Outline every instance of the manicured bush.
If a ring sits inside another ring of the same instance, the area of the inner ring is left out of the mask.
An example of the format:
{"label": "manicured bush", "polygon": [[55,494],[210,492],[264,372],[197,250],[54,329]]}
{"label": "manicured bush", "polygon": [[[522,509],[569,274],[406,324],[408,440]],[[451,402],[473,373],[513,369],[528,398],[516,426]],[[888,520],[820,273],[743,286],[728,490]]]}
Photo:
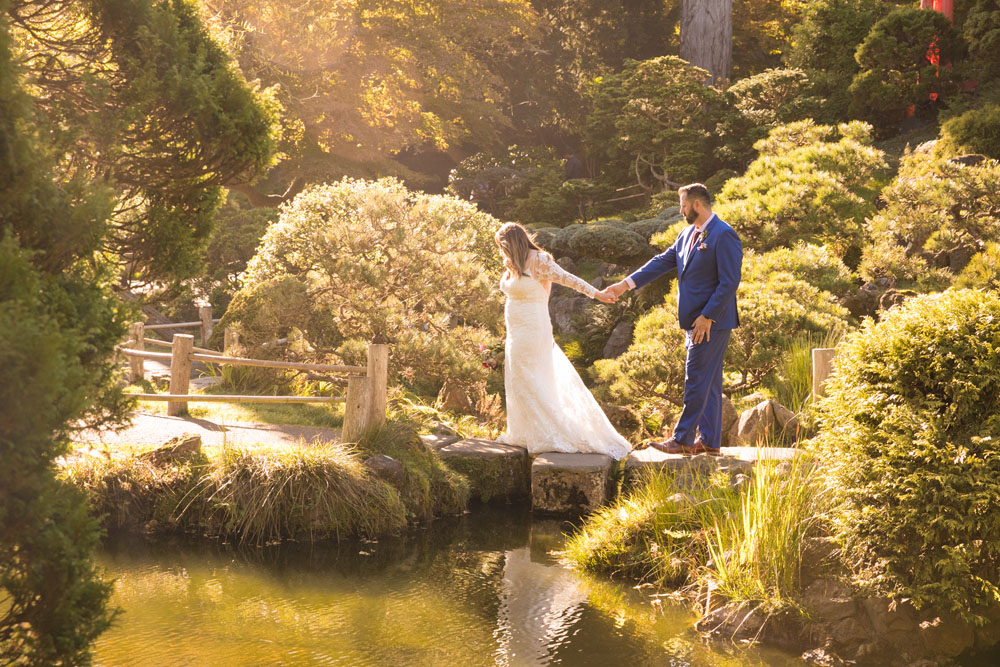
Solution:
{"label": "manicured bush", "polygon": [[825,100],[821,117],[816,117],[817,121],[830,123],[848,120],[849,101],[847,90],[860,67],[853,57],[857,49],[875,23],[896,7],[895,3],[882,0],[812,0],[803,6],[803,19],[794,30],[788,61],[789,66],[803,70],[815,85],[817,95]]}
{"label": "manicured bush", "polygon": [[393,343],[389,373],[423,391],[436,393],[447,377],[471,386],[486,374],[479,360],[479,344],[497,336],[503,311],[496,288],[502,269],[493,236],[500,223],[471,204],[449,197],[413,193],[392,178],[374,182],[346,179],[335,184],[311,188],[282,209],[280,220],[270,226],[247,270],[245,282],[219,328],[235,324],[244,336],[258,340],[274,335],[276,327],[295,327],[302,333],[302,358],[330,356],[347,340]]}
{"label": "manicured bush", "polygon": [[753,275],[764,276],[776,272],[786,272],[822,291],[828,292],[838,298],[842,298],[854,290],[855,282],[850,272],[844,264],[828,247],[799,242],[790,248],[780,248],[769,252],[754,256],[753,260],[754,264]]}
{"label": "manicured bush", "polygon": [[733,330],[726,357],[725,368],[739,376],[738,384],[742,386],[756,386],[779,364],[788,341],[802,334],[824,336],[832,332],[838,333],[847,330],[849,316],[846,309],[838,304],[833,294],[820,289],[788,272],[776,270],[766,254],[762,256],[749,252],[744,257],[743,278],[738,291],[741,326]]}
{"label": "manicured bush", "polygon": [[897,287],[917,286],[927,289],[939,289],[947,286],[969,258],[979,252],[985,243],[1000,241],[1000,162],[987,160],[975,165],[965,165],[925,151],[904,155],[897,178],[881,193],[887,205],[868,221],[868,244],[864,247],[859,273],[866,281],[886,277],[895,279]]}
{"label": "manicured bush", "polygon": [[980,253],[975,255],[954,282],[956,287],[971,288],[982,288],[996,291],[1000,289],[1000,242],[987,242]]}
{"label": "manicured bush", "polygon": [[1000,78],[1000,60],[996,57],[1000,50],[1000,0],[977,0],[966,16],[963,32],[969,43],[969,63],[974,77],[981,81]]}
{"label": "manicured bush", "polygon": [[[965,55],[965,46],[960,35],[942,13],[906,6],[896,10],[877,22],[858,48],[855,57],[861,69],[850,85],[851,111],[871,123],[883,133],[893,132],[905,117],[908,106],[927,104],[931,94],[941,99],[957,90],[952,71]],[[936,46],[941,64],[938,68],[926,59],[928,48],[933,42]]]}
{"label": "manicured bush", "polygon": [[1000,105],[993,104],[970,110],[945,122],[941,129],[943,145],[953,153],[977,153],[1000,161]]}
{"label": "manicured bush", "polygon": [[603,221],[586,225],[573,235],[569,243],[569,247],[573,255],[580,257],[598,258],[611,262],[637,257],[649,248],[644,238],[634,232],[628,230],[621,221],[612,221],[611,225]]}
{"label": "manicured bush", "polygon": [[675,220],[666,220],[658,218],[650,218],[652,219],[639,220],[628,225],[627,229],[632,232],[637,234],[648,242],[652,236],[664,232],[669,229],[675,224]]}
{"label": "manicured bush", "polygon": [[650,244],[658,248],[662,251],[666,250],[675,243],[677,238],[680,234],[689,224],[682,216],[680,219],[674,219],[668,227],[664,230],[653,234],[650,239]]}
{"label": "manicured bush", "polygon": [[743,175],[728,181],[718,197],[716,212],[740,233],[745,246],[761,251],[790,246],[799,241],[829,245],[841,259],[853,248],[862,245],[864,219],[875,212],[874,199],[880,189],[887,167],[883,153],[872,146],[871,126],[855,122],[834,127],[816,124],[808,120],[777,127],[754,147],[761,153]]}
{"label": "manicured bush", "polygon": [[830,518],[858,583],[882,593],[910,597],[918,607],[933,605],[973,620],[986,605],[995,605],[1000,596],[1000,515],[995,511],[1000,497],[1000,294],[951,289],[944,293],[913,298],[884,314],[878,324],[867,319],[861,330],[841,344],[821,409],[822,431],[816,443],[827,481],[839,501]]}

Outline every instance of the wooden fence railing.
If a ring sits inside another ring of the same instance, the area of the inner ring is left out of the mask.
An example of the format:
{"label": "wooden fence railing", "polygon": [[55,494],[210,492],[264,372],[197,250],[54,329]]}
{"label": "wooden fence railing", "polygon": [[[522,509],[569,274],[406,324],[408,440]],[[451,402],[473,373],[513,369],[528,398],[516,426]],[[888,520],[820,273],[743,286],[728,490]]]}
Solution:
{"label": "wooden fence railing", "polygon": [[[276,361],[236,357],[220,352],[193,346],[194,338],[191,334],[174,334],[172,343],[144,337],[145,329],[154,328],[135,322],[130,328],[129,345],[119,350],[129,358],[131,382],[135,382],[144,375],[143,359],[153,359],[169,363],[171,371],[168,394],[132,394],[142,400],[167,401],[167,415],[174,416],[187,414],[187,402],[327,403],[345,402],[345,411],[342,440],[346,442],[354,442],[369,428],[383,425],[386,417],[388,345],[382,344],[369,344],[366,367]],[[194,361],[218,365],[248,366],[313,371],[348,375],[346,396],[320,397],[189,394],[191,367]],[[237,339],[234,333],[226,330],[226,351],[233,349]],[[146,344],[169,347],[171,352],[153,352],[144,350]],[[152,325],[158,328],[176,328],[187,325],[204,325],[200,322],[163,325]]]}

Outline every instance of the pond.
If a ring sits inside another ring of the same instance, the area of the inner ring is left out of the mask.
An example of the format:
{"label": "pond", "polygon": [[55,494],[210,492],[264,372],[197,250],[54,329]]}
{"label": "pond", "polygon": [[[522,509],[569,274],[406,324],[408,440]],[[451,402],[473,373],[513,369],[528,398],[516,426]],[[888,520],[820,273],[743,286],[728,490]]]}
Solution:
{"label": "pond", "polygon": [[765,648],[743,649],[724,642],[705,643],[692,628],[693,617],[683,604],[601,578],[582,575],[559,565],[550,552],[561,548],[568,522],[535,518],[525,509],[479,509],[462,517],[440,520],[402,536],[379,540],[237,548],[219,543],[108,541],[98,561],[116,581],[114,602],[122,611],[115,624],[96,644],[95,665],[317,665],[384,666],[435,665],[566,665],[570,666],[645,665],[695,666],[803,665],[796,656]]}

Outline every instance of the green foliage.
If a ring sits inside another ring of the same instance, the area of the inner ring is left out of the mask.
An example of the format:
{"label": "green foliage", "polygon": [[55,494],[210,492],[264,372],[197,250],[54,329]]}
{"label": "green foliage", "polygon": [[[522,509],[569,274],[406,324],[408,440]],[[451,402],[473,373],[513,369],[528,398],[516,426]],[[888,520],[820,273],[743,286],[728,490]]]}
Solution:
{"label": "green foliage", "polygon": [[689,224],[682,216],[680,219],[676,219],[663,231],[653,234],[650,239],[650,244],[657,247],[661,250],[664,251],[674,244],[677,238],[680,234]]}
{"label": "green foliage", "polygon": [[[779,125],[807,119],[820,117],[824,100],[815,95],[813,84],[803,71],[795,69],[770,69],[734,83],[725,91],[731,107],[718,127],[725,140],[725,145],[719,148],[716,153],[724,162],[742,167],[750,162],[754,156],[753,146],[757,141],[766,137],[771,129]],[[727,178],[718,179],[714,182],[705,184],[712,193],[718,192]]]}
{"label": "green foliage", "polygon": [[675,182],[689,182],[710,170],[716,125],[726,105],[724,95],[702,84],[708,73],[674,56],[664,56],[644,61],[627,61],[621,71],[596,80],[589,91],[591,110],[586,119],[585,141],[589,153],[613,182],[618,182],[626,173],[653,182],[657,173]]}
{"label": "green foliage", "polygon": [[874,213],[874,200],[887,167],[883,153],[871,146],[871,127],[858,122],[832,127],[806,120],[774,128],[767,138],[754,144],[760,155],[742,176],[728,181],[718,197],[716,209],[719,215],[736,229],[747,246],[761,251],[790,246],[799,240],[828,245],[842,258],[852,246],[861,246],[864,219]]}
{"label": "green foliage", "polygon": [[648,244],[652,237],[667,231],[676,225],[676,219],[671,219],[667,220],[658,218],[653,218],[649,219],[634,221],[628,225],[627,229],[643,238]]}
{"label": "green foliage", "polygon": [[828,292],[839,299],[854,291],[855,284],[851,273],[843,263],[828,247],[798,242],[789,248],[781,248],[759,255],[753,255],[753,275],[764,276],[776,272],[786,272],[822,291]]}
{"label": "green foliage", "polygon": [[827,481],[840,501],[832,515],[836,533],[843,543],[845,559],[852,564],[857,582],[886,593],[911,597],[919,608],[928,605],[949,609],[962,617],[975,619],[986,605],[995,605],[1000,598],[996,572],[1000,563],[1000,518],[992,509],[1000,500],[1000,458],[996,444],[1000,433],[1000,301],[997,293],[949,289],[946,293],[916,297],[885,313],[877,324],[867,319],[861,330],[839,346],[835,369],[827,385],[827,399],[821,404],[823,429],[817,444]]}
{"label": "green foliage", "polygon": [[[956,90],[951,67],[943,66],[946,62],[958,67],[965,52],[965,45],[961,36],[942,13],[911,7],[905,7],[894,11],[876,23],[858,48],[855,56],[860,68],[848,90],[851,101],[851,112],[871,123],[882,132],[893,131],[905,117],[908,106],[925,104],[932,94],[940,100]],[[942,66],[937,67],[926,59],[928,48],[932,43],[936,44]]]}
{"label": "green foliage", "polygon": [[500,223],[472,205],[453,198],[412,193],[396,180],[386,179],[375,182],[349,180],[308,190],[283,209],[279,221],[268,228],[255,258],[249,264],[245,283],[219,327],[236,325],[249,340],[262,341],[293,326],[302,332],[304,354],[331,355],[347,340],[394,343],[389,372],[434,393],[447,377],[469,385],[485,375],[479,359],[479,344],[496,334],[501,310],[494,287],[501,271],[493,236]]}
{"label": "green foliage", "polygon": [[812,0],[804,5],[802,21],[794,30],[788,65],[804,71],[815,85],[816,95],[825,99],[823,114],[816,121],[831,123],[848,120],[849,99],[846,91],[860,68],[853,55],[876,22],[890,12],[898,3],[881,0]]}
{"label": "green foliage", "polygon": [[225,310],[233,294],[238,288],[240,275],[244,272],[268,226],[277,220],[276,209],[244,207],[231,198],[215,215],[213,228],[205,253],[206,272],[197,280],[199,290],[208,296],[212,306],[220,312]]}
{"label": "green foliage", "polygon": [[954,285],[963,288],[983,288],[1000,292],[1000,243],[992,241],[986,243],[982,251],[974,256],[956,279]]}
{"label": "green foliage", "polygon": [[632,345],[618,358],[597,360],[594,367],[597,378],[600,382],[607,384],[612,397],[623,404],[639,407],[652,403],[661,413],[670,410],[670,405],[682,407],[685,355],[685,336],[677,321],[676,296],[675,291],[666,304],[656,306],[644,314],[636,321]]}
{"label": "green foliage", "polygon": [[806,538],[816,533],[823,523],[823,512],[826,508],[825,490],[812,462],[800,455],[795,457],[788,471],[783,473],[775,460],[765,460],[758,463],[747,489],[740,497],[738,508],[733,511],[713,516],[707,540],[707,551],[711,558],[711,565],[703,576],[715,584],[716,590],[726,599],[739,602],[748,601],[758,603],[763,611],[772,612],[795,605],[801,589],[801,560]]}
{"label": "green foliage", "polygon": [[966,16],[963,32],[969,43],[969,62],[972,75],[982,81],[1000,78],[1000,65],[996,56],[1000,51],[1000,2],[996,0],[977,0]]}
{"label": "green foliage", "polygon": [[550,225],[570,222],[577,211],[577,199],[574,193],[563,189],[564,171],[561,162],[552,151],[541,148],[526,149],[518,146],[511,146],[504,150],[491,153],[482,152],[465,159],[449,174],[448,192],[458,198],[474,202],[495,217],[505,220],[515,220],[523,223],[542,222]]}
{"label": "green foliage", "polygon": [[649,248],[642,236],[624,227],[624,222],[620,225],[607,224],[612,221],[598,221],[584,226],[572,236],[568,243],[569,248],[574,256],[581,257],[599,258],[611,262],[616,262],[639,256]]}
{"label": "green foliage", "polygon": [[947,286],[964,264],[953,262],[952,258],[969,257],[980,251],[985,243],[1000,240],[1000,162],[989,160],[969,166],[927,153],[912,153],[903,157],[898,176],[881,194],[887,205],[869,221],[868,244],[864,249],[859,273],[866,281],[889,276],[900,287],[918,285],[933,289]]}
{"label": "green foliage", "polygon": [[992,104],[968,111],[945,122],[941,129],[943,149],[957,153],[972,153],[981,154],[996,160],[1000,160],[1000,105]]}
{"label": "green foliage", "polygon": [[839,333],[847,328],[848,311],[838,304],[834,295],[817,287],[791,273],[778,269],[783,258],[771,259],[770,254],[758,255],[750,251],[744,256],[743,277],[737,295],[740,312],[740,327],[733,330],[726,357],[725,369],[739,374],[739,385],[745,387],[759,384],[781,362],[783,350],[788,340],[806,334],[825,336],[831,332]]}
{"label": "green foliage", "polygon": [[824,493],[812,462],[799,455],[786,471],[775,461],[762,460],[756,466],[744,491],[734,487],[730,475],[724,473],[694,478],[665,469],[643,474],[636,485],[608,506],[592,514],[565,544],[564,559],[583,569],[628,577],[657,585],[710,587],[728,601],[757,603],[768,613],[793,606],[800,590],[801,556],[805,539],[818,531],[825,507]]}

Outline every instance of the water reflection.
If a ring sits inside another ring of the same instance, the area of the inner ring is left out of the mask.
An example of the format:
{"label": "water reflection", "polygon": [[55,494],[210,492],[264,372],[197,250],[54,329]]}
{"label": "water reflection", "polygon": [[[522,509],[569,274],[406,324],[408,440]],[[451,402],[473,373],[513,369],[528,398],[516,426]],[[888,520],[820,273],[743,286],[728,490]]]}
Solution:
{"label": "water reflection", "polygon": [[116,583],[115,601],[124,611],[115,627],[99,640],[95,657],[96,665],[503,665],[699,665],[730,666],[803,664],[793,657],[769,650],[743,651],[727,645],[705,645],[691,629],[691,618],[682,606],[655,607],[647,597],[625,585],[579,575],[558,565],[549,554],[561,546],[567,523],[532,519],[527,510],[481,510],[465,517],[441,521],[401,537],[374,541],[239,549],[216,543],[149,543],[137,541],[110,541],[100,559]]}

